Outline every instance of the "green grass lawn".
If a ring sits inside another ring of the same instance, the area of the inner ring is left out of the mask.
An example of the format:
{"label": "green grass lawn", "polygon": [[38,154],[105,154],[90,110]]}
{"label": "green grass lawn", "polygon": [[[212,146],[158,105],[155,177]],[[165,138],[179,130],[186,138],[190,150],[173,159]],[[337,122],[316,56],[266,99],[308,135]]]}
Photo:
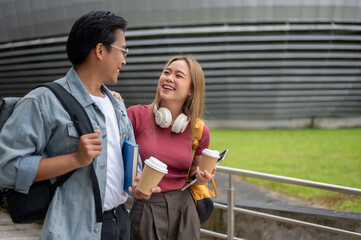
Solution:
{"label": "green grass lawn", "polygon": [[[231,167],[309,180],[357,188],[361,189],[361,128],[356,129],[313,129],[291,130],[211,130],[211,139],[210,148],[220,150],[229,149],[226,160],[220,165]],[[247,178],[247,180],[286,194],[298,197],[329,208],[343,210],[361,212],[361,196],[337,193],[329,191],[270,181]]]}

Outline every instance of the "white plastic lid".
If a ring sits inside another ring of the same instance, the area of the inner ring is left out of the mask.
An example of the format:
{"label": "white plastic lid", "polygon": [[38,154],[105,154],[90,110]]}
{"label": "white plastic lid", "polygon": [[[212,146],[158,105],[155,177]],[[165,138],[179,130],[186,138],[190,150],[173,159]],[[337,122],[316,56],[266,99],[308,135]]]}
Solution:
{"label": "white plastic lid", "polygon": [[169,173],[168,172],[167,167],[167,165],[162,162],[154,157],[150,157],[149,159],[145,160],[145,164],[146,164],[150,167],[156,170],[165,174]]}
{"label": "white plastic lid", "polygon": [[204,154],[208,156],[213,158],[217,158],[218,160],[219,156],[220,158],[219,151],[215,150],[205,149],[202,151],[202,154]]}

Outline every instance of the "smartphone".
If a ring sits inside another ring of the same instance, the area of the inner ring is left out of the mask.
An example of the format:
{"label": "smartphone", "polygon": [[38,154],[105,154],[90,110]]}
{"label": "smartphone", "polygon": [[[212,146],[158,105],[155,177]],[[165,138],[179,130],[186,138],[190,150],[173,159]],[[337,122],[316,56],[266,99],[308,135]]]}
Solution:
{"label": "smartphone", "polygon": [[225,158],[226,155],[228,151],[228,149],[224,150],[221,154],[220,152],[220,156],[218,160],[216,165],[217,165],[222,162]]}

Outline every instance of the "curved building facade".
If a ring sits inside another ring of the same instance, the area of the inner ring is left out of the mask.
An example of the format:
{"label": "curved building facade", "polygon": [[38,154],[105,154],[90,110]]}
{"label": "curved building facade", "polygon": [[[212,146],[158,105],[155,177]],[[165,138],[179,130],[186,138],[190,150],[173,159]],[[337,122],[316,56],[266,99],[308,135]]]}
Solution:
{"label": "curved building facade", "polygon": [[205,116],[208,122],[221,127],[301,127],[319,125],[324,120],[333,123],[335,119],[342,119],[344,125],[361,126],[361,1],[303,1],[267,0],[211,1],[190,0],[178,1],[159,0],[93,1],[89,0],[65,1],[5,0],[0,3],[0,96],[22,96],[38,84],[64,76],[70,66],[65,51],[67,36],[74,21],[83,14],[92,10],[109,10],[125,18],[129,23],[126,38],[130,53],[127,58],[127,65],[123,68],[117,85],[109,87],[120,92],[128,105],[152,103],[158,78],[166,61],[172,56],[178,54],[191,54],[200,61],[206,76],[206,107]]}

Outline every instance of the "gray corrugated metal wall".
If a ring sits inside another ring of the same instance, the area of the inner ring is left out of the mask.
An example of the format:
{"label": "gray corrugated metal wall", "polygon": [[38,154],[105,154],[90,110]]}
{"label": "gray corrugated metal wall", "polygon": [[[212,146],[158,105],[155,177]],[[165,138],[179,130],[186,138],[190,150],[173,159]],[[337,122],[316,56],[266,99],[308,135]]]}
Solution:
{"label": "gray corrugated metal wall", "polygon": [[339,23],[356,22],[360,23],[361,15],[361,0],[291,0],[227,0],[223,1],[199,0],[75,0],[48,1],[42,0],[0,0],[0,43],[5,42],[64,35],[68,33],[75,20],[83,14],[92,10],[110,10],[128,20],[130,28],[143,28],[165,26],[169,27],[189,25],[211,25],[229,23],[273,23],[296,22],[335,22]]}
{"label": "gray corrugated metal wall", "polygon": [[[206,76],[206,118],[211,119],[274,119],[320,117],[344,117],[361,115],[361,23],[344,23],[324,22],[322,23],[296,23],[234,24],[170,27],[165,28],[129,29],[126,34],[130,52],[127,62],[121,73],[119,83],[111,89],[119,91],[126,100],[127,105],[150,103],[153,99],[158,78],[166,61],[172,56],[181,53],[191,53],[200,61]],[[45,38],[34,40],[0,44],[0,96],[21,96],[40,83],[58,78],[64,75],[70,66],[65,51],[66,36],[52,38]]]}
{"label": "gray corrugated metal wall", "polygon": [[129,32],[128,43],[132,50],[127,66],[121,76],[127,80],[119,82],[122,88],[118,88],[130,104],[150,102],[154,95],[154,91],[158,77],[166,59],[171,55],[182,53],[191,53],[200,60],[206,74],[206,98],[208,118],[225,119],[261,119],[330,116],[345,116],[360,115],[361,110],[360,43],[361,38],[359,25],[327,23],[319,24],[286,24],[235,25],[227,25],[164,29],[133,32]]}

